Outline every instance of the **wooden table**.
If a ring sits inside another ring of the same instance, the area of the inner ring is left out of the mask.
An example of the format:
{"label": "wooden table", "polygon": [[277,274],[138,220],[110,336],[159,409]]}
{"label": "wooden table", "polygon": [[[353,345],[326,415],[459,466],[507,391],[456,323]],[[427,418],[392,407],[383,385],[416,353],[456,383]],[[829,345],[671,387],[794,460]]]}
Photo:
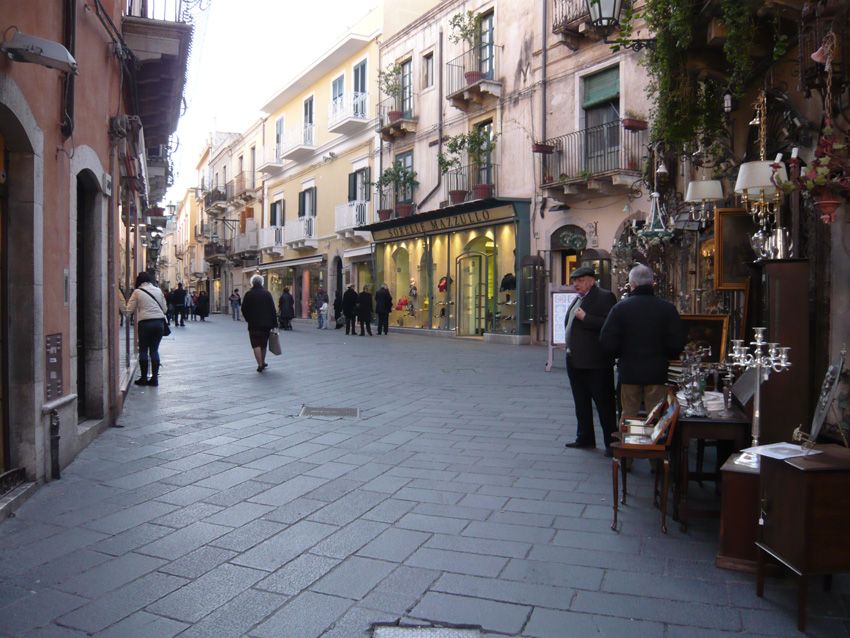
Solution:
{"label": "wooden table", "polygon": [[[686,531],[690,516],[706,516],[717,517],[720,513],[720,509],[694,509],[688,505],[688,481],[717,480],[717,472],[691,472],[689,468],[689,446],[692,439],[729,441],[733,443],[733,451],[737,451],[749,446],[751,439],[751,423],[749,417],[735,405],[730,416],[720,416],[716,413],[710,413],[705,417],[696,417],[680,416],[676,428],[673,457],[678,459],[678,468],[674,475],[677,479],[674,488],[674,517],[679,521],[682,530]],[[719,463],[726,459],[718,459]]]}

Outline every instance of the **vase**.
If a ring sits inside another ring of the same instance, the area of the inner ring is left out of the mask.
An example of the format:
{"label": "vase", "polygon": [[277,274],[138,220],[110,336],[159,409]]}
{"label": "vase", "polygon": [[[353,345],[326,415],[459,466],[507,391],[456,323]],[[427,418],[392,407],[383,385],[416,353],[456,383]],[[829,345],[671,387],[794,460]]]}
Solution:
{"label": "vase", "polygon": [[492,192],[492,184],[478,184],[473,187],[473,199],[485,199],[490,197]]}
{"label": "vase", "polygon": [[648,124],[646,120],[639,119],[635,118],[624,118],[622,121],[624,129],[631,131],[640,131],[648,129]]}
{"label": "vase", "polygon": [[396,212],[399,218],[406,217],[412,215],[414,206],[409,203],[400,203],[396,205]]}
{"label": "vase", "polygon": [[379,209],[378,211],[379,221],[388,221],[391,217],[394,209]]}
{"label": "vase", "polygon": [[483,77],[483,73],[480,71],[468,71],[464,73],[464,77],[468,86],[473,85],[481,81]]}
{"label": "vase", "polygon": [[390,123],[394,122],[401,119],[403,115],[402,111],[395,110],[391,110],[387,112],[387,116]]}
{"label": "vase", "polygon": [[466,190],[449,190],[448,195],[449,193],[450,202],[453,204],[458,204],[464,202],[466,198],[467,192]]}
{"label": "vase", "polygon": [[816,205],[820,213],[821,221],[828,224],[835,221],[837,210],[845,201],[833,193],[829,192],[814,194]]}

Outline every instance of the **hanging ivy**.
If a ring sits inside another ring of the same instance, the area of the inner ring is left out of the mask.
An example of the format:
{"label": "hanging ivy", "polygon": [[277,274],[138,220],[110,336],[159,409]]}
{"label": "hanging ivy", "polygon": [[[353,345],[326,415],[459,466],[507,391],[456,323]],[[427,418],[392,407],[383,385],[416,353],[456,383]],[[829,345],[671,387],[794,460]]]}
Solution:
{"label": "hanging ivy", "polygon": [[750,49],[754,36],[754,25],[749,3],[738,0],[721,0],[721,12],[726,31],[726,38],[723,46],[724,54],[729,65],[729,89],[735,97],[740,98],[744,93],[753,65]]}

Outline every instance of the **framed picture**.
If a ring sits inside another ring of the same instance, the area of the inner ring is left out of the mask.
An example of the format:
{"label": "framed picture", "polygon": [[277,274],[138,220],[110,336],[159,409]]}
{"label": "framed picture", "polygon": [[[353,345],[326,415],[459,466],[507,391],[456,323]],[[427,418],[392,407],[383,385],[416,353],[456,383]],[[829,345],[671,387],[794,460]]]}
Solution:
{"label": "framed picture", "polygon": [[755,261],[756,256],[751,246],[750,239],[759,230],[751,215],[743,209],[715,209],[715,239],[714,284],[716,290],[744,290],[749,274],[748,264]]}
{"label": "framed picture", "polygon": [[707,346],[711,348],[711,355],[703,359],[707,363],[719,363],[725,358],[729,316],[725,315],[680,315],[685,327],[686,341],[686,346]]}

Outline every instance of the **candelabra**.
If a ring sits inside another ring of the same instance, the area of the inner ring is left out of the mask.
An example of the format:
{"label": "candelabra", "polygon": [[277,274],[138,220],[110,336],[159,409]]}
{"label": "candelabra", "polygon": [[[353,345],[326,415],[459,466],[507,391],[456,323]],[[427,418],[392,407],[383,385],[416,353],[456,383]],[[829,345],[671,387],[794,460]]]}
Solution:
{"label": "candelabra", "polygon": [[684,352],[682,363],[683,363],[682,380],[684,388],[684,397],[686,402],[685,415],[691,417],[705,417],[708,413],[704,401],[704,393],[705,383],[709,370],[702,365],[703,358],[711,355],[711,347],[695,347]]}
{"label": "candelabra", "polygon": [[790,347],[780,347],[778,343],[765,341],[764,336],[766,328],[758,327],[753,329],[755,341],[749,343],[752,348],[752,354],[749,347],[744,345],[744,341],[740,339],[732,340],[732,358],[731,365],[746,370],[755,369],[753,408],[752,435],[752,446],[758,446],[760,433],[760,389],[761,383],[769,378],[771,372],[781,372],[787,370],[791,365],[789,358]]}

